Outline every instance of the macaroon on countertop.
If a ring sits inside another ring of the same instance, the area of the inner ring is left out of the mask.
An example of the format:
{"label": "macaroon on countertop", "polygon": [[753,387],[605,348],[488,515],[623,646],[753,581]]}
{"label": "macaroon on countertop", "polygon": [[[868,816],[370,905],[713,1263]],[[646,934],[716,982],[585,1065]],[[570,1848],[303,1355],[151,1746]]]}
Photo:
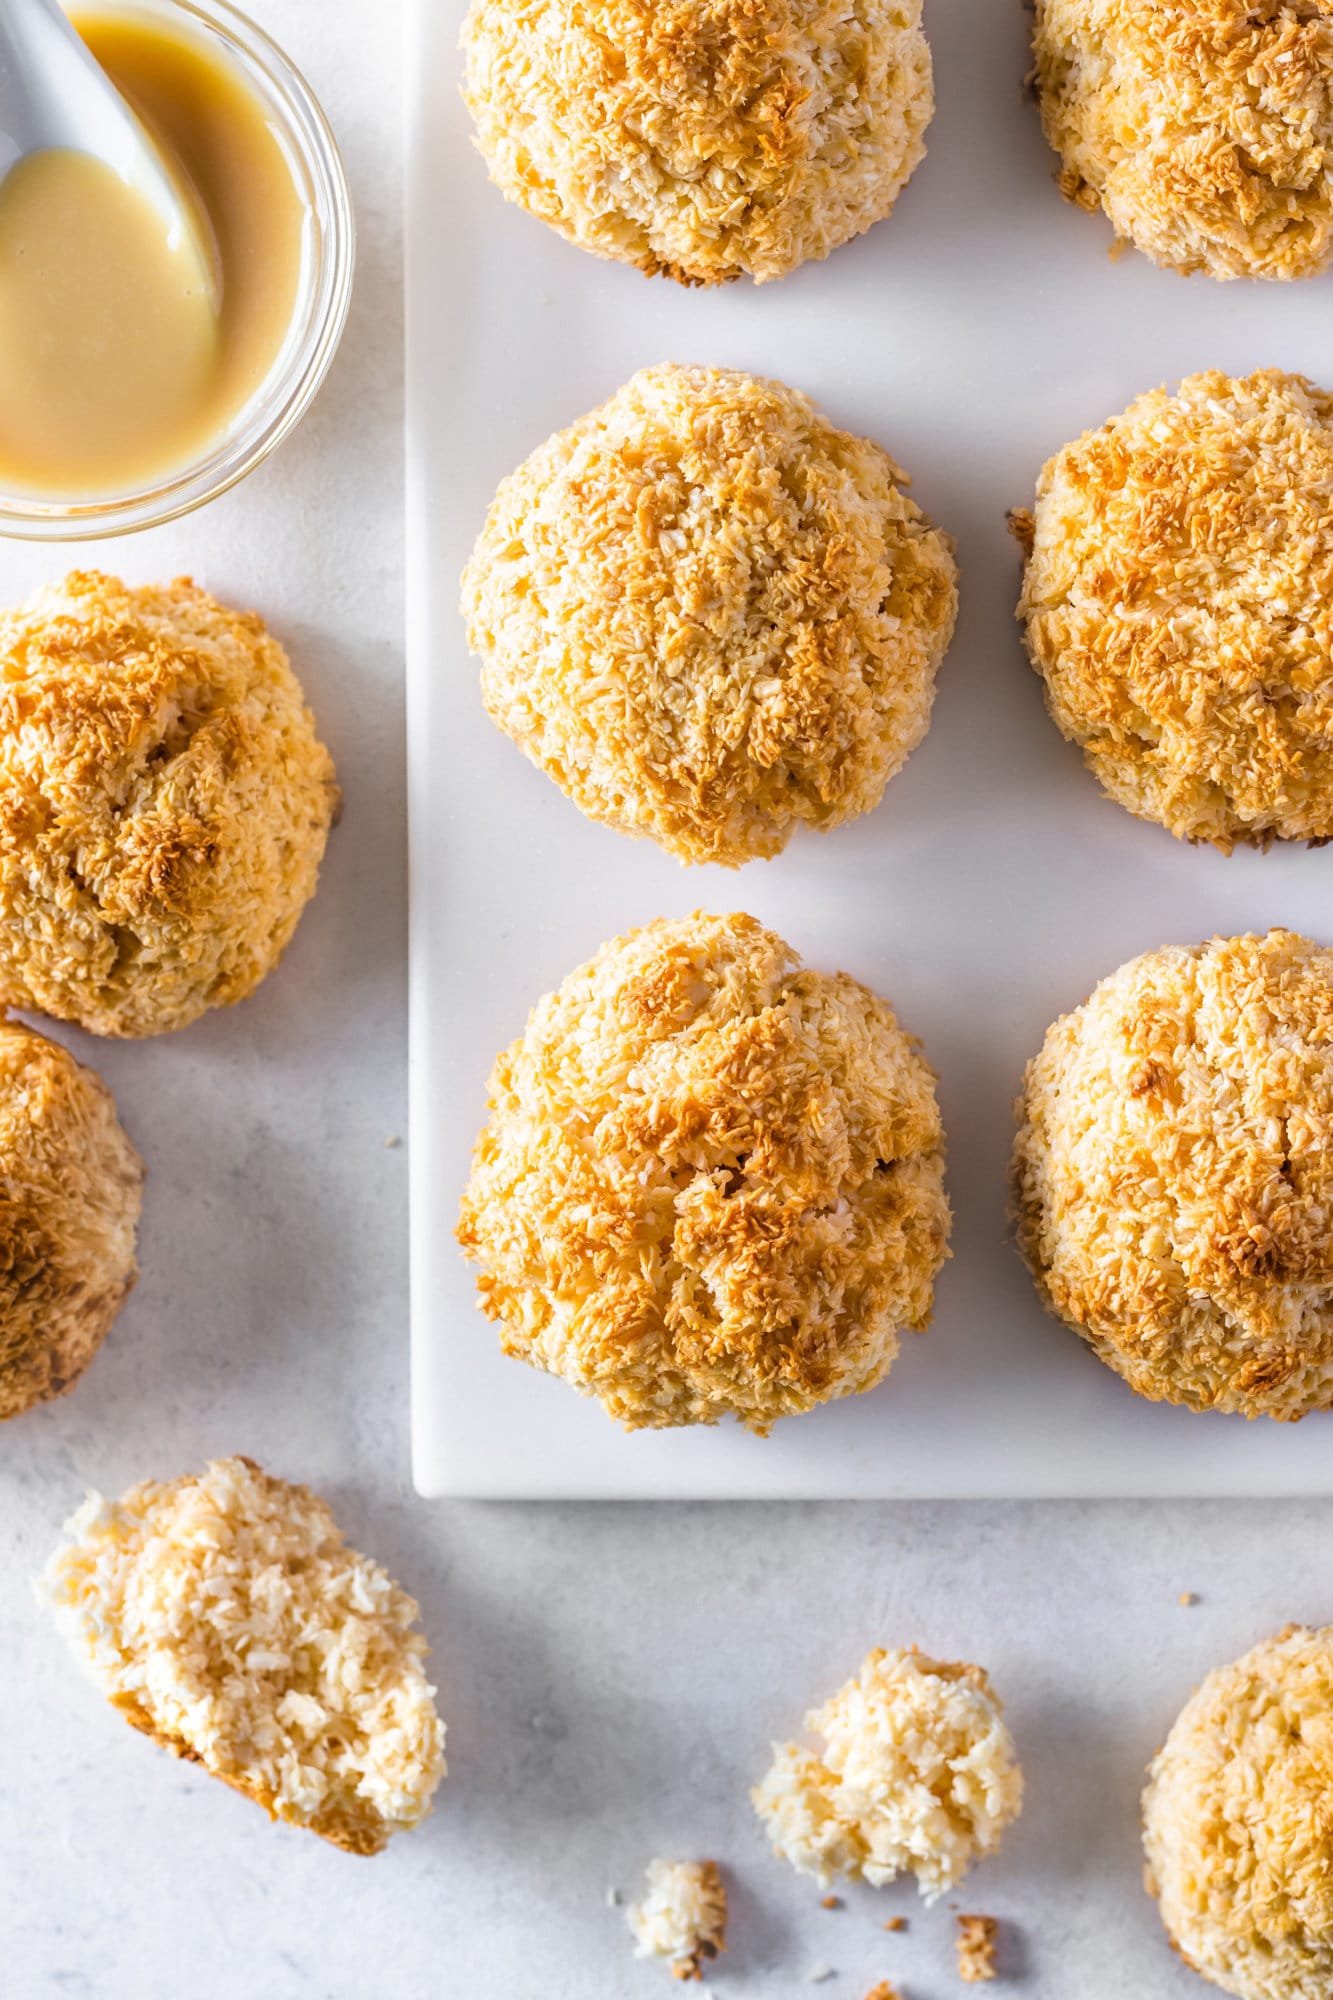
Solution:
{"label": "macaroon on countertop", "polygon": [[[287,650],[337,766],[345,803],[314,898],[276,975],[243,1004],[146,1046],[41,1024],[107,1080],[130,1140],[147,1162],[137,1287],[82,1389],[6,1428],[1,1466],[0,1641],[6,1697],[0,1731],[0,1869],[10,1889],[4,1999],[167,2000],[188,1970],[194,2000],[373,1995],[615,2000],[665,1990],[659,1969],[635,1963],[614,1888],[630,1901],[652,1854],[715,1851],[727,1869],[733,1910],[727,1957],[709,1979],[720,1994],[861,1996],[882,1979],[922,1997],[955,1990],[951,1915],[931,1924],[910,1890],[848,1889],[838,1910],[768,1853],[747,1799],[780,1740],[879,1643],[986,1661],[1003,1693],[1034,1801],[965,1900],[1005,1925],[1011,1991],[1086,2000],[1121,1991],[1178,2000],[1203,1989],[1172,1959],[1140,1882],[1136,1802],[1148,1761],[1201,1676],[1298,1618],[1326,1618],[1324,1506],[907,1506],[587,1508],[426,1505],[411,1496],[407,1446],[407,1310],[399,257],[400,1],[345,0],[250,0],[262,21],[307,72],[340,135],[357,199],[363,271],[347,339],[319,404],[283,453],[206,511],[168,529],[78,555],[139,585],[187,574],[227,603],[259,611]],[[88,1485],[114,1496],[144,1476],[169,1479],[237,1451],[327,1497],[353,1545],[369,1550],[419,1599],[449,1733],[450,1777],[427,1824],[369,1867],[283,1826],[113,1724],[31,1596],[31,1582]],[[72,567],[68,552],[0,543],[0,601],[15,603]]]}

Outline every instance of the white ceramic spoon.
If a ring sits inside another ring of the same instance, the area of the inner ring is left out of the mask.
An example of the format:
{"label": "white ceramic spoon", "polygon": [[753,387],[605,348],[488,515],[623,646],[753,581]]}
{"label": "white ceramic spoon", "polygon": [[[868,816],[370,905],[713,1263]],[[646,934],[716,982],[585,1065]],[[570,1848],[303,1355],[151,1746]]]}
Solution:
{"label": "white ceramic spoon", "polygon": [[71,150],[99,159],[126,185],[136,190],[162,218],[168,250],[174,255],[191,247],[198,261],[201,287],[217,303],[215,265],[189,200],[172,177],[148,132],[84,44],[57,0],[0,0],[0,184],[23,158],[48,150]]}

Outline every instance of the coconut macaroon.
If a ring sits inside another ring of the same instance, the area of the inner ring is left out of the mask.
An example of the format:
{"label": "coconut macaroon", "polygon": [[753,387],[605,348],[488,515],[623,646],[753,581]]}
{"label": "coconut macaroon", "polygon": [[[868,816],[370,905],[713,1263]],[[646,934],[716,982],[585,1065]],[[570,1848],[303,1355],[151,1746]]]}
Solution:
{"label": "coconut macaroon", "polygon": [[1265,371],[1238,380],[1215,372],[1188,377],[1174,396],[1161,389],[1140,397],[1120,416],[1060,451],[1041,471],[1034,517],[1016,522],[1029,550],[1019,613],[1052,717],[1114,800],[1178,836],[1229,851],[1234,844],[1333,838],[1333,398],[1301,377]]}
{"label": "coconut macaroon", "polygon": [[1296,279],[1323,271],[1333,257],[1333,14],[1325,0],[1154,0],[1036,0],[1034,76],[1047,137],[1064,164],[1059,183],[1067,198],[1088,210],[1103,209],[1117,231],[1160,265],[1220,278]]}
{"label": "coconut macaroon", "polygon": [[1012,1168],[1019,1241],[1043,1302],[1140,1395],[1192,1407],[1291,1420],[1333,1402],[1333,952],[1288,931],[1148,952],[1104,979],[1084,1005],[1055,1022],[1026,1074]]}
{"label": "coconut macaroon", "polygon": [[806,1718],[806,1729],[823,1740],[818,1752],[791,1743],[773,1745],[773,1765],[751,1798],[778,1855],[824,1884],[840,1874],[881,1886],[910,1870],[928,1903],[955,1888],[978,1858],[993,1851],[1022,1806],[1023,1782],[1013,1740],[986,1672],[978,1666],[932,1660],[914,1649],[870,1652],[858,1675]]}
{"label": "coconut macaroon", "polygon": [[704,1966],[725,1950],[728,1911],[725,1887],[715,1861],[671,1862],[657,1858],[648,1865],[646,1891],[642,1900],[627,1911],[627,1921],[636,1941],[636,1958],[660,1957],[666,1959],[676,1980],[701,1981]]}
{"label": "coconut macaroon", "polygon": [[959,1976],[963,1983],[987,1983],[999,1977],[997,1957],[999,1926],[997,1918],[982,1914],[959,1914],[956,1920],[955,1946]]}
{"label": "coconut macaroon", "polygon": [[1327,1806],[1333,1787],[1333,1628],[1290,1627],[1237,1660],[1210,1673],[1182,1710],[1152,1766],[1143,1802],[1149,1884],[1172,1942],[1194,1971],[1242,2000],[1326,2000],[1333,1987],[1333,1824]]}
{"label": "coconut macaroon", "polygon": [[921,28],[921,0],[847,6],[831,0],[474,0],[463,29],[467,101],[492,179],[506,196],[587,250],[692,284],[777,279],[807,260],[820,258],[888,215],[924,151],[924,134],[934,109],[930,52]]}
{"label": "coconut macaroon", "polygon": [[525,1034],[498,1058],[457,1235],[479,1269],[480,1305],[499,1324],[504,1351],[567,1380],[628,1429],[714,1423],[730,1414],[761,1435],[779,1418],[873,1387],[890,1369],[901,1328],[924,1329],[949,1232],[943,1136],[930,1069],[885,1002],[850,977],[806,970],[789,946],[750,917],[695,914],[616,937],[533,1009]]}
{"label": "coconut macaroon", "polygon": [[250,1460],[240,1457],[211,1462],[201,1475],[138,1485],[113,1505],[93,1493],[72,1520],[43,1580],[43,1592],[92,1679],[133,1726],[264,1806],[270,1816],[307,1828],[350,1853],[370,1855],[425,1817],[444,1771],[443,1730],[422,1665],[428,1645],[415,1628],[419,1608],[377,1564],[347,1547],[328,1507],[308,1490],[269,1476]]}
{"label": "coconut macaroon", "polygon": [[314,887],[336,799],[333,769],[283,650],[254,615],[228,610],[188,581],[136,590],[101,574],[75,574],[0,617],[0,1003],[46,1012],[103,1035],[140,1036],[184,1026],[208,1008],[245,998],[277,962]]}
{"label": "coconut macaroon", "polygon": [[878,446],[838,430],[800,393],[746,373],[665,365],[640,371],[612,400],[542,446],[500,488],[463,579],[463,610],[489,716],[594,819],[654,839],[682,861],[736,864],[778,852],[801,822],[822,830],[868,811],[928,729],[936,672],[951,638],[958,603],[952,545],[902,492],[906,477]]}
{"label": "coconut macaroon", "polygon": [[143,1179],[143,1164],[119,1122],[112,1095],[100,1079],[59,1045],[15,1022],[0,1019],[0,1420],[12,1417],[71,1388],[96,1353],[137,1278],[135,1245]]}

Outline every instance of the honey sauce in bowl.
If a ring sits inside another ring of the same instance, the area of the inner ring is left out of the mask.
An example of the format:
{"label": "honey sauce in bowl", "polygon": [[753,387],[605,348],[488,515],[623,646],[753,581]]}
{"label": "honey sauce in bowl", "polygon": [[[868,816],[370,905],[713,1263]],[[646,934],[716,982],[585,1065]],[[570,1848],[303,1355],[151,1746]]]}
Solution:
{"label": "honey sauce in bowl", "polygon": [[197,224],[195,243],[178,227],[174,237],[147,197],[91,155],[55,147],[26,157],[0,183],[0,531],[62,535],[102,533],[170,517],[227,486],[286,434],[322,379],[345,318],[352,263],[351,211],[338,152],[316,103],[281,53],[234,9],[173,0],[86,0],[69,8],[77,31],[150,134]]}

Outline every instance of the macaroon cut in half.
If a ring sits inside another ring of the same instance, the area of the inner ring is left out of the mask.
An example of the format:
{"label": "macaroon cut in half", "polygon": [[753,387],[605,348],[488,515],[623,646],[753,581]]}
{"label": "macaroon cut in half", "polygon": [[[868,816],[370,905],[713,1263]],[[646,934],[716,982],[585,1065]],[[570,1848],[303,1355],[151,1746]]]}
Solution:
{"label": "macaroon cut in half", "polygon": [[348,1548],[327,1505],[306,1489],[270,1476],[245,1457],[210,1462],[201,1475],[137,1485],[116,1504],[90,1493],[43,1577],[41,1590],[91,1678],[132,1726],[263,1806],[271,1817],[308,1829],[351,1854],[371,1855],[426,1816],[444,1771],[444,1732],[423,1667],[428,1644],[415,1629],[419,1608],[376,1563]]}
{"label": "macaroon cut in half", "polygon": [[1192,1408],[1290,1420],[1333,1405],[1333,952],[1286,930],[1147,952],[1104,979],[1084,1005],[1055,1022],[1026,1074],[1012,1167],[1018,1241],[1044,1303],[1139,1395]]}
{"label": "macaroon cut in half", "polygon": [[185,579],[164,587],[130,588],[106,574],[76,573],[0,616],[0,1003],[42,1012],[108,1036],[144,1036],[184,1026],[208,1009],[247,997],[280,959],[315,882],[337,799],[333,768],[284,652],[256,615],[229,610]]}
{"label": "macaroon cut in half", "polygon": [[806,1728],[823,1742],[818,1752],[792,1743],[773,1745],[773,1764],[751,1799],[777,1854],[826,1885],[837,1875],[857,1878],[879,1887],[910,1870],[923,1897],[931,1903],[957,1886],[978,1858],[993,1851],[1022,1806],[1023,1778],[1012,1737],[985,1669],[968,1663],[940,1662],[913,1648],[871,1651],[858,1674],[806,1719]]}
{"label": "macaroon cut in half", "polygon": [[661,920],[611,941],[532,1011],[525,1034],[498,1058],[457,1236],[479,1271],[480,1305],[499,1324],[503,1349],[593,1395],[626,1429],[715,1423],[730,1414],[761,1435],[779,1418],[875,1386],[897,1355],[899,1328],[924,1329],[949,1233],[943,1136],[930,1069],[885,1002],[850,977],[806,970],[790,947],[747,915]]}
{"label": "macaroon cut in half", "polygon": [[907,477],[878,446],[837,429],[802,395],[780,383],[739,372],[668,365],[642,370],[606,404],[539,448],[500,488],[463,579],[463,609],[489,715],[592,819],[653,839],[681,861],[735,865],[780,851],[798,824],[824,830],[870,810],[928,729],[937,670],[952,636],[958,601],[952,544],[902,492]]}
{"label": "macaroon cut in half", "polygon": [[1237,1660],[1210,1673],[1181,1711],[1151,1769],[1143,1801],[1148,1883],[1171,1941],[1192,1970],[1239,2000],[1325,2000],[1333,1990],[1333,1823],[1327,1802],[1333,1793],[1333,1629],[1292,1625]]}
{"label": "macaroon cut in half", "polygon": [[144,1173],[141,1160],[119,1122],[112,1095],[100,1079],[60,1045],[13,1021],[0,1020],[0,1420],[11,1418],[70,1389],[88,1366],[137,1280],[136,1235]]}
{"label": "macaroon cut in half", "polygon": [[474,0],[464,26],[465,96],[492,180],[515,202],[583,248],[692,285],[780,278],[808,259],[819,259],[888,215],[920,158],[934,106],[930,52],[921,28],[921,0]]}
{"label": "macaroon cut in half", "polygon": [[1035,0],[1034,75],[1046,136],[1063,162],[1058,184],[1067,198],[1091,212],[1101,206],[1116,230],[1159,265],[1221,279],[1244,277],[1289,280],[1318,274],[1333,260],[1333,7],[1325,0]]}
{"label": "macaroon cut in half", "polygon": [[1240,379],[1213,372],[1188,377],[1173,396],[1162,388],[1138,398],[1122,415],[1063,449],[1042,469],[1034,515],[1012,517],[1028,552],[1019,615],[1052,717],[1113,800],[1182,838],[1218,846],[1333,838],[1333,398],[1304,378],[1268,369]]}

